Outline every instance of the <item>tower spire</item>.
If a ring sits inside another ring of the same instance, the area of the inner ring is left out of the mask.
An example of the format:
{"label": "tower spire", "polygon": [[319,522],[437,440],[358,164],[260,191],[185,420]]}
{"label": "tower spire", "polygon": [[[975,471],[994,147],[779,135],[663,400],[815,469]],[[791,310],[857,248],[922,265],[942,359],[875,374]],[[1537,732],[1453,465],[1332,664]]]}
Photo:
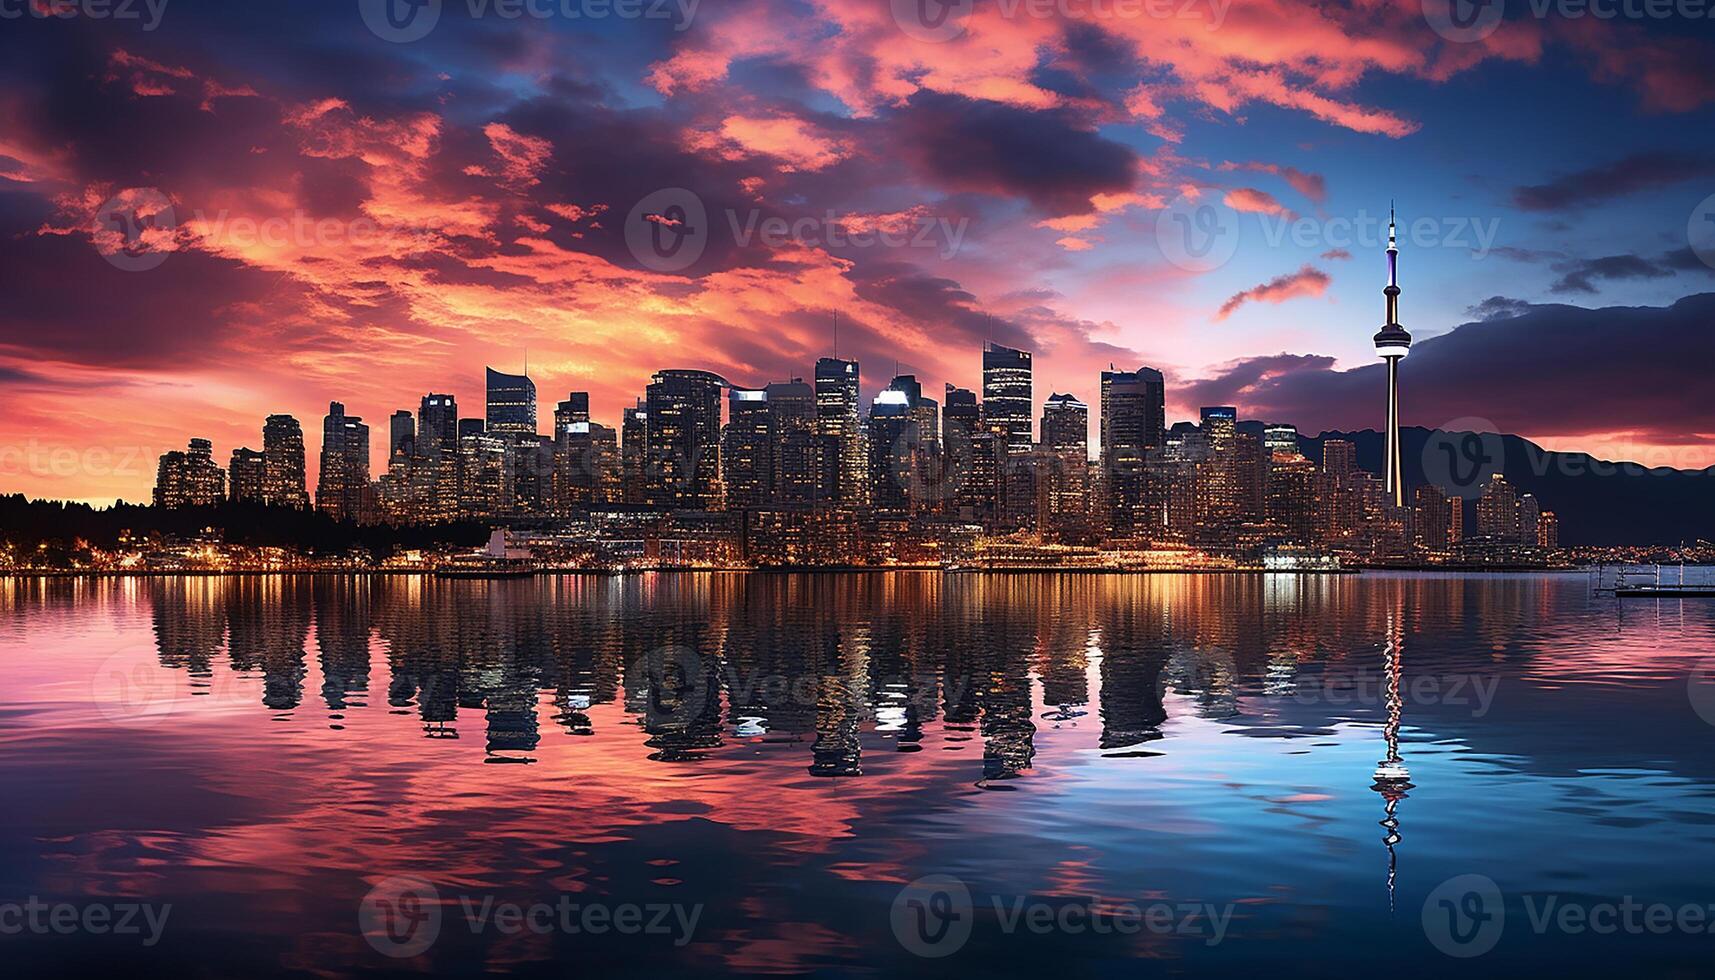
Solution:
{"label": "tower spire", "polygon": [[1387,495],[1395,507],[1403,507],[1405,502],[1398,397],[1399,364],[1409,351],[1412,336],[1398,323],[1398,298],[1401,292],[1398,282],[1398,250],[1394,208],[1391,200],[1387,250],[1388,280],[1384,288],[1385,304],[1385,324],[1373,338],[1379,355],[1388,365],[1388,378],[1386,429],[1386,449],[1384,482]]}

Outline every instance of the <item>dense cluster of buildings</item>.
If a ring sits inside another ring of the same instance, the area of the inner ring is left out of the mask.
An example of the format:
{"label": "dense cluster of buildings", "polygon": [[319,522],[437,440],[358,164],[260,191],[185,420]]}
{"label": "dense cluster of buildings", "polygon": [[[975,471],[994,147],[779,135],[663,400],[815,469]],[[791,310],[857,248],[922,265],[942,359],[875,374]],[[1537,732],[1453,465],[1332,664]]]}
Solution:
{"label": "dense cluster of buildings", "polygon": [[[1397,376],[1411,337],[1398,323],[1397,251],[1390,228],[1387,322],[1374,341],[1388,368],[1386,453],[1380,477],[1359,468],[1353,443],[1327,439],[1312,456],[1291,425],[1241,420],[1233,407],[1204,407],[1197,422],[1166,423],[1164,375],[1148,367],[1100,373],[1097,453],[1089,452],[1090,405],[1070,393],[1035,402],[1032,353],[989,342],[982,351],[981,392],[946,385],[938,402],[914,375],[898,375],[863,406],[858,361],[825,356],[811,375],[748,388],[702,370],[661,370],[615,428],[592,420],[588,392],[571,392],[553,408],[551,434],[540,432],[536,387],[529,377],[487,370],[483,415],[463,418],[453,395],[433,392],[389,417],[386,472],[371,477],[370,427],[335,401],[325,418],[314,506],[341,521],[408,525],[481,520],[529,532],[569,564],[621,564],[642,560],[718,564],[1198,564],[1206,559],[1279,567],[1325,560],[1506,563],[1538,560],[1558,543],[1554,516],[1498,478],[1485,487],[1469,534],[1465,502],[1428,485],[1407,494],[1400,455]],[[224,475],[205,439],[161,458],[155,503],[166,508],[235,499],[307,508],[302,428],[288,416],[268,418],[261,451],[237,448]]]}
{"label": "dense cluster of buildings", "polygon": [[[1465,502],[1425,485],[1396,507],[1382,479],[1359,468],[1354,443],[1330,438],[1311,456],[1293,426],[1241,420],[1232,407],[1207,407],[1195,423],[1166,424],[1164,376],[1150,368],[1101,372],[1096,454],[1090,453],[1090,406],[1069,393],[1034,402],[1031,353],[991,344],[984,347],[981,393],[947,385],[938,401],[911,375],[898,375],[863,406],[858,362],[829,356],[816,362],[813,377],[744,388],[697,369],[660,371],[616,428],[591,420],[587,392],[571,392],[552,412],[552,436],[540,433],[536,389],[530,378],[488,370],[484,414],[463,418],[453,395],[432,393],[388,419],[386,472],[371,475],[370,426],[335,402],[324,419],[314,506],[338,520],[422,524],[461,520],[510,525],[543,545],[558,540],[568,565],[670,559],[693,563],[1079,563],[1105,551],[1229,557],[1242,564],[1288,555],[1337,555],[1364,562],[1393,559],[1451,562],[1473,554],[1519,558],[1522,549],[1555,547],[1555,517],[1498,477],[1486,487],[1470,527]],[[298,421],[278,414],[265,421],[262,449],[236,448],[223,471],[206,439],[161,457],[154,502],[164,508],[238,500],[308,508],[304,442]]]}

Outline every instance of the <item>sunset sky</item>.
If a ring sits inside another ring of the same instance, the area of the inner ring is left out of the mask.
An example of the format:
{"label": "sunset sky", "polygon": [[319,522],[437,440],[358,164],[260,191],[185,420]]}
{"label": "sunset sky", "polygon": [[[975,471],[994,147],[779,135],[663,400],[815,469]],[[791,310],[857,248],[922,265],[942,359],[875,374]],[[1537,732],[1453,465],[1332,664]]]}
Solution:
{"label": "sunset sky", "polygon": [[[1418,340],[1401,382],[1407,426],[1480,419],[1555,447],[1701,468],[1715,417],[1715,222],[1715,20],[1538,17],[1523,3],[1479,40],[1448,39],[1431,26],[1438,1],[1180,0],[1155,6],[1067,1],[1050,17],[1028,0],[982,0],[938,27],[913,18],[917,0],[642,0],[637,8],[583,0],[438,0],[423,38],[394,39],[372,3],[125,0],[134,17],[92,18],[93,2],[44,17],[47,0],[0,4],[0,283],[0,491],[98,501],[147,498],[158,452],[207,436],[222,463],[236,445],[259,447],[262,417],[288,411],[304,422],[313,475],[321,418],[334,398],[372,423],[378,472],[389,413],[450,390],[465,415],[482,414],[482,366],[531,371],[544,421],[569,390],[589,390],[596,419],[614,425],[657,368],[707,368],[745,386],[801,376],[835,347],[862,362],[866,400],[897,371],[914,373],[936,397],[945,381],[977,388],[984,338],[1036,351],[1036,401],[1067,390],[1095,406],[1100,368],[1149,364],[1167,373],[1170,418],[1219,402],[1306,430],[1380,427],[1384,392],[1370,337],[1381,325],[1386,211],[1392,198],[1401,216],[1402,321]],[[641,214],[689,199],[704,209],[697,256],[680,269],[638,249],[655,231]],[[1175,229],[1213,215],[1238,246],[1202,259],[1174,247]],[[172,211],[128,246],[109,218]]]}

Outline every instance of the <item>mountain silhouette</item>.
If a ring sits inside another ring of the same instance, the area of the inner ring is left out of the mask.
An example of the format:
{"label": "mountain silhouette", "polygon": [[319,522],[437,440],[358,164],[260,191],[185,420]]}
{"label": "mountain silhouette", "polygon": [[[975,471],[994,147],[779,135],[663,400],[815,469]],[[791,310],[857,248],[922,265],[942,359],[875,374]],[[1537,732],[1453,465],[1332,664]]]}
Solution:
{"label": "mountain silhouette", "polygon": [[[1443,433],[1418,426],[1402,429],[1403,464],[1408,492],[1429,481],[1426,465],[1445,480],[1440,448],[1469,435],[1499,450],[1498,470],[1522,493],[1534,493],[1543,509],[1553,511],[1560,521],[1560,540],[1563,545],[1672,545],[1699,540],[1715,540],[1715,469],[1685,470],[1646,467],[1642,464],[1601,460],[1584,453],[1551,452],[1522,437],[1504,434]],[[1381,473],[1385,436],[1374,429],[1351,432],[1333,431],[1299,438],[1304,454],[1320,462],[1324,441],[1341,438],[1354,443],[1359,467],[1373,473]],[[1475,506],[1467,503],[1466,529],[1475,529]]]}

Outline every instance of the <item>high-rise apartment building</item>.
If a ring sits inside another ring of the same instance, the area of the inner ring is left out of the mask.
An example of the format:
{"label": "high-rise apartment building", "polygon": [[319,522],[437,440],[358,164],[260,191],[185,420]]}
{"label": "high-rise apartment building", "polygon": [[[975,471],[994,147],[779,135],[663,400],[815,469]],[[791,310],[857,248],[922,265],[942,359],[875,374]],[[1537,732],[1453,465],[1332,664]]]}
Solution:
{"label": "high-rise apartment building", "polygon": [[536,386],[527,376],[507,374],[486,368],[486,418],[485,433],[492,435],[537,435],[537,415]]}
{"label": "high-rise apartment building", "polygon": [[266,458],[263,452],[247,448],[237,448],[232,451],[228,467],[228,483],[230,499],[236,502],[261,503],[266,502]]}
{"label": "high-rise apartment building", "polygon": [[646,392],[648,450],[645,477],[645,503],[677,509],[704,510],[716,509],[720,503],[720,397],[726,381],[710,372],[694,370],[667,370],[656,373]]}
{"label": "high-rise apartment building", "polygon": [[295,417],[283,414],[267,416],[263,429],[263,450],[265,466],[264,500],[269,505],[308,509],[309,501],[306,484],[306,453],[302,427]]}
{"label": "high-rise apartment building", "polygon": [[325,418],[316,497],[316,507],[337,520],[358,522],[368,520],[372,509],[369,458],[369,428],[360,417],[345,415],[344,405],[333,401]]}
{"label": "high-rise apartment building", "polygon": [[226,474],[213,458],[211,441],[193,437],[185,451],[170,451],[159,457],[156,484],[153,491],[153,502],[156,507],[171,508],[218,505],[225,498]]}
{"label": "high-rise apartment building", "polygon": [[837,440],[838,474],[834,497],[837,502],[849,506],[863,503],[868,480],[868,460],[864,450],[859,408],[859,389],[860,371],[858,362],[834,357],[823,357],[816,362],[814,378],[817,424],[819,434]]}

